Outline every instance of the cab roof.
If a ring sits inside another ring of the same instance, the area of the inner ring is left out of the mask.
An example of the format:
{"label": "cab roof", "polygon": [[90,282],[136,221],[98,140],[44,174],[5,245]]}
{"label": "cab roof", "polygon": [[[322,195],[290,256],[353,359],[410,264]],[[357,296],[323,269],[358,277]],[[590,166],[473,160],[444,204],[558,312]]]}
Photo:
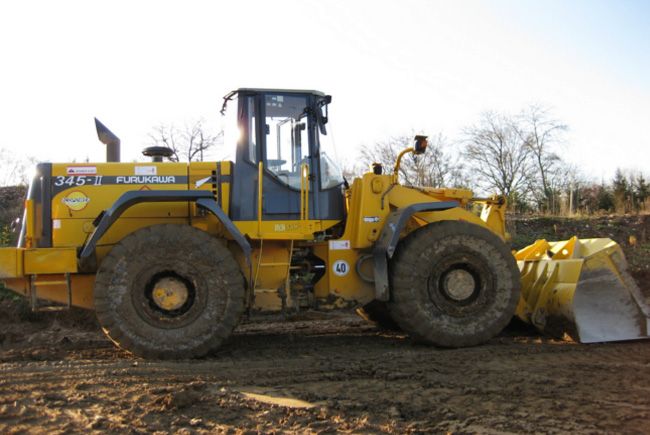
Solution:
{"label": "cab roof", "polygon": [[251,93],[271,93],[294,94],[311,94],[319,96],[326,96],[323,92],[315,90],[307,90],[285,89],[261,88],[239,88],[234,92]]}

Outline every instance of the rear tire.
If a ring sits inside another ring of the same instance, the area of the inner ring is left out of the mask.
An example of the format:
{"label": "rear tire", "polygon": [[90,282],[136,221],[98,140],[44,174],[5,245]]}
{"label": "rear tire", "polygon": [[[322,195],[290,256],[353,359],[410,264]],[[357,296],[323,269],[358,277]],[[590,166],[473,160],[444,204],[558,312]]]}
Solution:
{"label": "rear tire", "polygon": [[174,359],[200,357],[219,347],[237,325],[245,307],[245,282],[237,263],[223,242],[198,229],[185,225],[156,225],[135,231],[117,244],[104,259],[96,275],[94,294],[95,309],[99,322],[107,336],[120,347],[136,355],[148,358]]}
{"label": "rear tire", "polygon": [[520,280],[517,265],[507,246],[494,234],[480,226],[460,221],[443,221],[431,224],[414,231],[401,241],[389,267],[391,286],[391,300],[389,307],[392,317],[400,327],[418,340],[445,347],[460,347],[477,345],[488,340],[500,332],[513,317],[520,295]]}

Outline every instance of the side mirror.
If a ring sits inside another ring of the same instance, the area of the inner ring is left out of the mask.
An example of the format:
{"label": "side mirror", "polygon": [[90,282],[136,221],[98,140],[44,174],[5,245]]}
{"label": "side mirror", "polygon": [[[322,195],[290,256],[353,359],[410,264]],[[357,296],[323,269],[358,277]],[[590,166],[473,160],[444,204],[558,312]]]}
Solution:
{"label": "side mirror", "polygon": [[415,139],[415,143],[413,148],[413,152],[415,155],[419,155],[424,153],[425,152],[428,145],[427,136],[417,135],[416,135],[414,141]]}
{"label": "side mirror", "polygon": [[321,134],[326,135],[327,133],[325,126],[328,122],[328,106],[331,102],[333,98],[329,95],[326,95],[317,101],[316,106],[316,113],[317,121]]}

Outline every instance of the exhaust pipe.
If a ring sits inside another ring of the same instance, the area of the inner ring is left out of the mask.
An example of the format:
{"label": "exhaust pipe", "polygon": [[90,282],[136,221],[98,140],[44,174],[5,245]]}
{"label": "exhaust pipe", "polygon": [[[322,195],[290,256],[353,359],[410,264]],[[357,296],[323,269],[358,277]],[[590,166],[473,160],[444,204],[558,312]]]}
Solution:
{"label": "exhaust pipe", "polygon": [[107,146],[106,153],[106,162],[120,162],[120,139],[113,133],[102,123],[96,118],[95,119],[96,130],[100,141]]}

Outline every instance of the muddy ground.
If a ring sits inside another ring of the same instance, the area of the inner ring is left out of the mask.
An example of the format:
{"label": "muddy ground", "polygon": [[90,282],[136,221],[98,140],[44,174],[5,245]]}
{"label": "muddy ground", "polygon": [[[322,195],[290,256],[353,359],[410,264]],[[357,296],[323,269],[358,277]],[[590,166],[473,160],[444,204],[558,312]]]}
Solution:
{"label": "muddy ground", "polygon": [[515,324],[484,346],[451,351],[415,344],[401,334],[383,332],[352,314],[340,313],[314,313],[285,323],[266,316],[242,324],[230,342],[216,354],[204,359],[173,362],[140,360],[116,349],[83,314],[7,323],[3,321],[0,360],[0,433],[45,432],[51,433],[84,432],[266,433],[271,432],[329,433],[333,432],[410,433],[432,432],[473,433],[571,432],[582,433],[642,433],[650,431],[650,342],[636,342],[584,345],[538,337],[536,333]]}
{"label": "muddy ground", "polygon": [[[117,349],[103,337],[92,315],[82,311],[34,316],[19,300],[6,296],[0,302],[0,433],[66,432],[255,433],[282,432],[319,433],[345,432],[360,433],[532,433],[650,433],[650,341],[586,345],[545,338],[521,325],[513,325],[485,345],[467,349],[447,350],[415,344],[402,334],[382,331],[351,313],[312,313],[284,322],[276,317],[259,317],[243,322],[227,345],[209,358],[174,362],[141,360]],[[633,222],[598,220],[588,224],[601,226],[600,235],[615,237],[624,246],[633,273],[647,292],[650,246],[646,234],[648,217]],[[551,223],[516,221],[515,238],[520,241],[545,232],[554,239],[570,231],[584,230],[585,222]]]}

